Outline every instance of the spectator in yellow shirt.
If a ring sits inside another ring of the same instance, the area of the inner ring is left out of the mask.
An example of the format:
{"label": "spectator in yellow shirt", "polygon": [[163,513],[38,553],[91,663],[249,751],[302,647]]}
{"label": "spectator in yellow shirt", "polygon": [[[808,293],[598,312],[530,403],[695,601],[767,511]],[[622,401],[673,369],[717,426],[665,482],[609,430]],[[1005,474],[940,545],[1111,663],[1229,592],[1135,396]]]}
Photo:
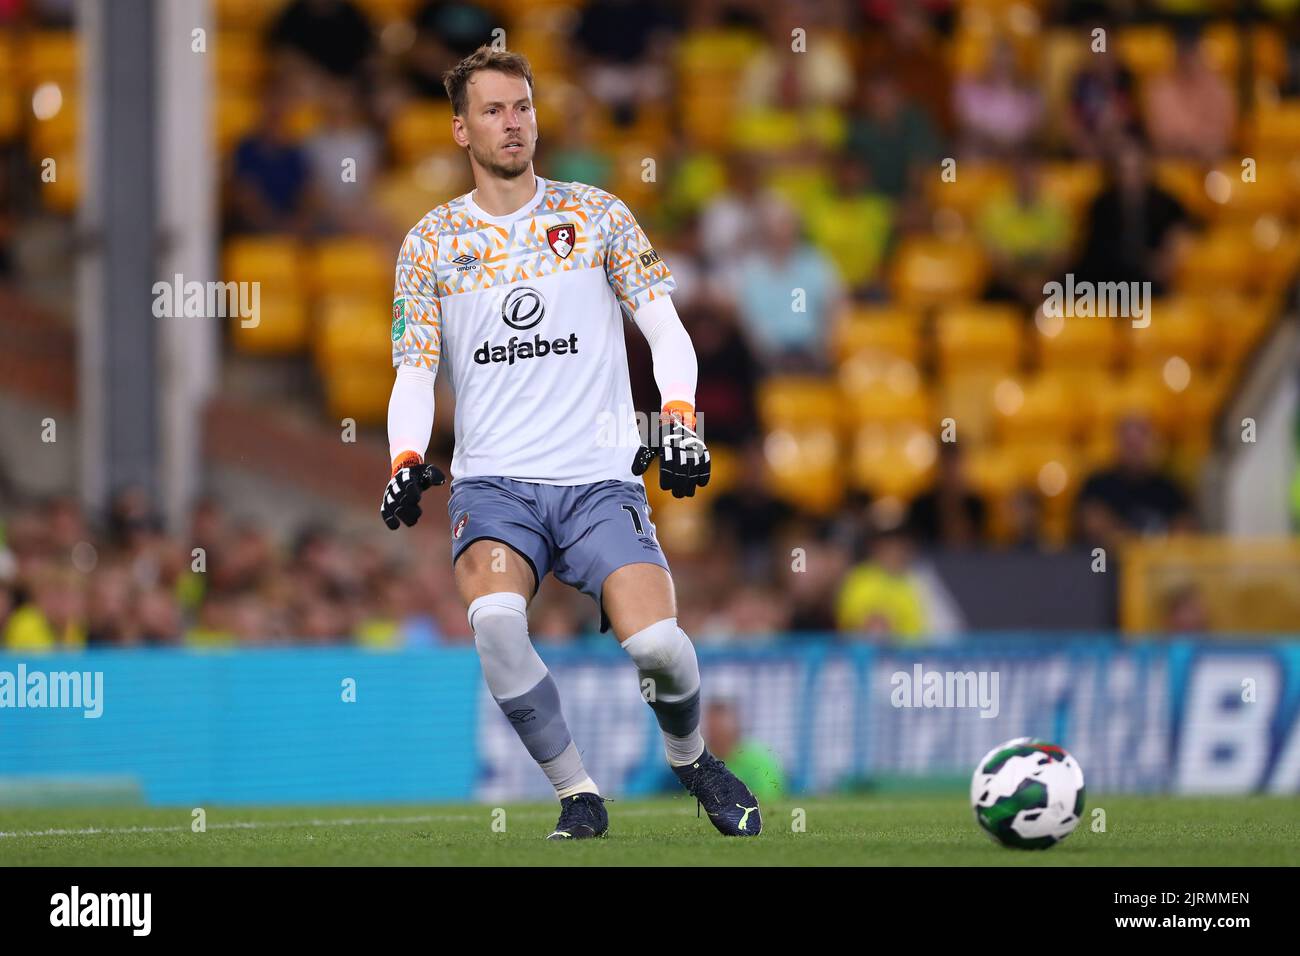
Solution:
{"label": "spectator in yellow shirt", "polygon": [[919,643],[927,628],[923,590],[911,568],[911,543],[900,532],[886,532],[879,535],[872,546],[870,558],[849,571],[840,589],[836,604],[836,621],[838,630],[848,636],[863,636],[906,643]]}
{"label": "spectator in yellow shirt", "polygon": [[79,650],[85,646],[84,601],[79,582],[73,571],[42,571],[36,576],[32,588],[32,599],[19,606],[8,619],[4,632],[4,648],[9,651],[32,651]]}

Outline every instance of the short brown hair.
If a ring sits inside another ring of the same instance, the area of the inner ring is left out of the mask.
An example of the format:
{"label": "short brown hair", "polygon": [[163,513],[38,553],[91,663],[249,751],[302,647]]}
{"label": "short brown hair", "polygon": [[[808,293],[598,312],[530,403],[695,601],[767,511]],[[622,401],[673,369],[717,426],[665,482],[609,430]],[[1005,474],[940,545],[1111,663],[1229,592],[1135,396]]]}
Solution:
{"label": "short brown hair", "polygon": [[495,49],[484,44],[443,75],[443,83],[456,115],[463,115],[467,107],[469,81],[473,74],[480,71],[491,70],[522,78],[528,83],[531,92],[534,84],[532,71],[527,59],[519,53]]}

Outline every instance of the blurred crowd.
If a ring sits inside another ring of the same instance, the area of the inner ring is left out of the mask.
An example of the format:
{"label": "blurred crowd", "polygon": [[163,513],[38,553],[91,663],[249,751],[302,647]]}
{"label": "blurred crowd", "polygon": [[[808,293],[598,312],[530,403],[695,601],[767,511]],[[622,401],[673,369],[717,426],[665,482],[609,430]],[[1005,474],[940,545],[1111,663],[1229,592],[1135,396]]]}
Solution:
{"label": "blurred crowd", "polygon": [[[456,645],[473,642],[463,606],[453,586],[446,527],[427,520],[400,540],[377,526],[374,534],[344,535],[327,524],[305,526],[283,540],[258,523],[233,517],[213,498],[195,506],[187,529],[169,534],[148,495],[136,487],[117,494],[102,521],[89,518],[74,498],[57,497],[12,510],[0,520],[0,647],[12,651],[148,646],[210,648],[352,644],[376,649]],[[944,446],[938,484],[912,502],[902,523],[880,528],[864,499],[823,520],[802,516],[754,482],[742,482],[715,502],[714,537],[705,551],[671,554],[682,626],[703,645],[758,640],[787,633],[836,634],[841,640],[919,641],[959,629],[940,582],[923,558],[925,547],[978,547],[987,507],[966,481],[959,445]],[[1091,478],[1081,497],[1081,523],[1092,542],[1110,542],[1117,534],[1167,530],[1190,525],[1190,509],[1179,488],[1152,469],[1150,429],[1139,421],[1125,422],[1120,462]],[[530,610],[530,632],[543,645],[602,640],[595,602],[547,577]],[[1195,592],[1170,596],[1169,626],[1184,633],[1206,627],[1204,604]],[[1029,530],[1016,547],[1039,548]]]}

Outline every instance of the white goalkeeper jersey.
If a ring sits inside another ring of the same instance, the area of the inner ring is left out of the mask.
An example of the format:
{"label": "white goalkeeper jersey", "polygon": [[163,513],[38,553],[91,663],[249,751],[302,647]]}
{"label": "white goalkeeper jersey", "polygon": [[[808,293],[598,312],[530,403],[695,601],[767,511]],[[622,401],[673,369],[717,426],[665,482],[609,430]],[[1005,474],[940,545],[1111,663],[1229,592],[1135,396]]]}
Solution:
{"label": "white goalkeeper jersey", "polygon": [[398,259],[391,335],[394,364],[445,370],[456,398],[452,477],[495,476],[556,485],[576,485],[610,479],[638,482],[629,469],[640,443],[629,381],[622,317],[675,290],[674,280],[625,204],[607,191],[579,183],[557,183],[537,177],[536,193],[520,210],[505,216],[488,216],[468,193],[432,210],[407,234]]}

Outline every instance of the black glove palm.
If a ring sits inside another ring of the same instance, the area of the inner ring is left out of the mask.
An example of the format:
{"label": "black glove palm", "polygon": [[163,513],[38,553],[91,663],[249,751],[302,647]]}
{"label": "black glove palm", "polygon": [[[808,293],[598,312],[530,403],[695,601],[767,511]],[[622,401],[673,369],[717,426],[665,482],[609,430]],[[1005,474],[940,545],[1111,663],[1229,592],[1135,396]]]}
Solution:
{"label": "black glove palm", "polygon": [[433,486],[445,483],[445,476],[438,468],[430,464],[414,464],[402,468],[393,474],[386,487],[380,509],[381,516],[389,529],[396,531],[401,523],[412,527],[423,513],[419,503],[423,491]]}
{"label": "black glove palm", "polygon": [[[674,417],[662,423],[658,454],[660,464],[659,477],[661,489],[671,491],[675,498],[694,496],[695,488],[707,486],[711,473],[710,453],[698,434],[678,418]],[[632,466],[633,474],[640,475],[644,473],[655,456],[653,449],[642,446]]]}

